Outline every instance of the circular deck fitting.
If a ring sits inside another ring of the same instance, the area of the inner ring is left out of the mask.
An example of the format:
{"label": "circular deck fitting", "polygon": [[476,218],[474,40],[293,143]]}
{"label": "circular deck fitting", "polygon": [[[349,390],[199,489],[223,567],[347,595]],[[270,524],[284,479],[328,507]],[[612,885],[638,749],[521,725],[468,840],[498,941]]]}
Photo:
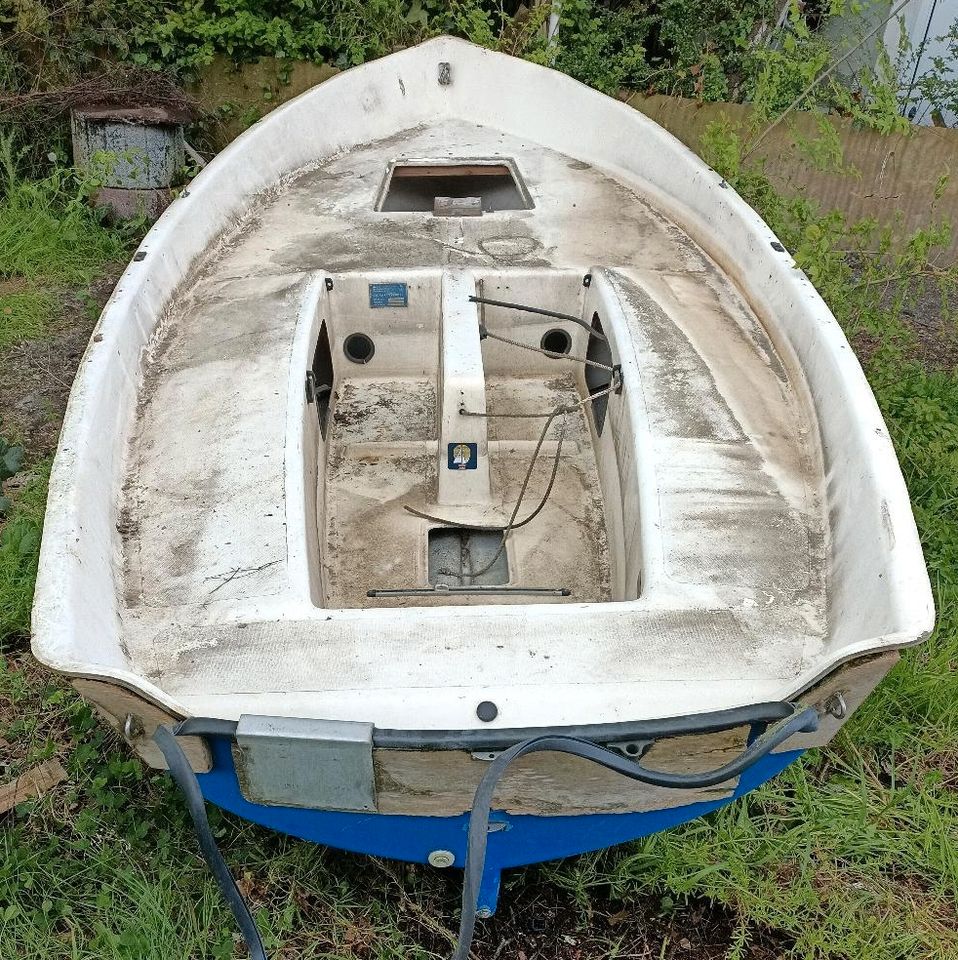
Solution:
{"label": "circular deck fitting", "polygon": [[375,346],[373,340],[365,334],[357,332],[349,335],[344,339],[343,350],[347,359],[354,363],[365,364],[371,360],[375,352]]}
{"label": "circular deck fitting", "polygon": [[476,714],[479,719],[485,722],[490,722],[497,718],[498,712],[497,706],[492,701],[482,701],[477,707]]}
{"label": "circular deck fitting", "polygon": [[553,354],[564,355],[568,354],[572,345],[571,337],[566,330],[559,328],[554,328],[547,331],[542,337],[540,344],[541,349]]}

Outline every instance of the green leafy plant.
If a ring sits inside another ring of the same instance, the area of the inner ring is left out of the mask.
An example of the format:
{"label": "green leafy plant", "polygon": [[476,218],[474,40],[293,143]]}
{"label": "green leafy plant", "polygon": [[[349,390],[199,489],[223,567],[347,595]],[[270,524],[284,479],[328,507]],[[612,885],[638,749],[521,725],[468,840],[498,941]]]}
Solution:
{"label": "green leafy plant", "polygon": [[103,261],[120,258],[126,251],[130,237],[140,229],[140,224],[131,223],[120,229],[106,225],[102,212],[91,206],[89,198],[98,185],[62,164],[54,157],[50,173],[38,180],[24,179],[19,170],[14,130],[0,131],[0,251],[0,279],[18,277],[28,281],[39,280],[73,282],[88,281]]}
{"label": "green leafy plant", "polygon": [[[7,515],[0,530],[0,643],[27,634],[38,560],[49,464],[45,461],[31,469],[24,485],[7,508]],[[23,449],[7,447],[7,451],[19,450],[11,459],[6,469],[16,464],[18,470],[22,465]]]}
{"label": "green leafy plant", "polygon": [[11,501],[3,494],[3,483],[14,476],[19,472],[22,465],[25,451],[21,445],[13,445],[0,436],[0,517],[6,514],[12,505]]}
{"label": "green leafy plant", "polygon": [[[834,64],[835,58],[864,39],[872,24],[856,0],[833,0],[825,6],[791,3],[783,19],[781,0],[661,0],[655,3],[576,0],[530,5],[502,0],[292,0],[194,0],[186,5],[163,0],[57,0],[21,0],[0,18],[10,38],[0,49],[0,78],[10,90],[33,91],[33,63],[44,62],[47,85],[70,84],[118,62],[189,79],[219,56],[244,64],[266,57],[350,67],[440,33],[449,33],[557,68],[605,92],[615,95],[622,87],[707,100],[749,101],[756,104],[760,120],[776,117]],[[958,77],[947,57],[939,57],[903,91],[898,78],[917,54],[905,40],[901,50],[881,55],[874,69],[829,73],[803,105],[840,113],[881,132],[908,127],[901,105],[923,95],[940,111],[958,103]],[[545,21],[557,11],[560,27],[552,39],[546,37]],[[847,36],[841,43],[827,28],[831,22],[842,22]],[[958,51],[958,24],[942,39]]]}
{"label": "green leafy plant", "polygon": [[932,120],[939,123],[945,114],[958,115],[958,18],[945,33],[935,38],[936,46],[944,47],[945,54],[938,53],[931,57],[929,65],[922,69],[922,55],[926,47],[924,42],[917,47],[912,43],[906,30],[902,30],[900,44],[896,59],[896,71],[900,76],[914,78],[901,89],[902,111],[907,117],[916,114],[923,100]]}

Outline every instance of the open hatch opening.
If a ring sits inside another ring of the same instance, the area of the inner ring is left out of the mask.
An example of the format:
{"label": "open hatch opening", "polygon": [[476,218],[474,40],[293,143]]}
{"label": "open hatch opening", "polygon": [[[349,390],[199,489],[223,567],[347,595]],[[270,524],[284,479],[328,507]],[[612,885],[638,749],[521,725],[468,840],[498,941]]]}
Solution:
{"label": "open hatch opening", "polygon": [[591,323],[592,330],[600,336],[590,336],[586,357],[592,362],[602,364],[604,367],[586,366],[585,377],[590,396],[595,397],[590,405],[597,435],[601,436],[604,428],[609,398],[608,394],[597,396],[607,390],[612,382],[612,374],[605,367],[613,367],[613,359],[610,346],[605,337],[602,324],[597,312],[594,312]]}
{"label": "open hatch opening", "polygon": [[[479,530],[455,527],[439,527],[428,530],[428,578],[431,585],[443,584],[452,587],[476,585],[494,586],[507,584],[509,580],[509,569],[506,549],[500,550],[502,542],[502,530]],[[483,571],[479,576],[473,574],[479,571]]]}
{"label": "open hatch opening", "polygon": [[435,212],[444,205],[441,201],[478,199],[479,212],[530,209],[533,205],[512,166],[508,163],[471,161],[460,163],[397,163],[391,169],[377,209],[382,212]]}
{"label": "open hatch opening", "polygon": [[326,321],[323,320],[320,329],[313,357],[311,368],[313,398],[317,408],[317,412],[322,438],[326,441],[327,435],[330,401],[333,387],[334,377],[333,365],[328,331]]}

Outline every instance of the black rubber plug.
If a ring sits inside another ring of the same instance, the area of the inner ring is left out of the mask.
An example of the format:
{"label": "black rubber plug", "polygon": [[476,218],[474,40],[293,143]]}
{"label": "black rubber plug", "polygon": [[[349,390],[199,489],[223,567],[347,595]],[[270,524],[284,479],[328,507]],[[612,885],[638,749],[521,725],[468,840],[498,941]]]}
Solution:
{"label": "black rubber plug", "polygon": [[498,709],[494,702],[488,701],[483,701],[477,706],[476,713],[478,718],[485,722],[490,722],[496,719],[498,715]]}

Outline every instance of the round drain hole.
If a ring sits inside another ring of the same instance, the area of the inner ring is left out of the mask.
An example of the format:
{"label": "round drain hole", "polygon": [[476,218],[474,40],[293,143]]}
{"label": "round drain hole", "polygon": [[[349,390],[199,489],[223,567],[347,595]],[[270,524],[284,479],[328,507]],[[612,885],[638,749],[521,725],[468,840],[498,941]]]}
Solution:
{"label": "round drain hole", "polygon": [[446,850],[438,849],[430,852],[427,858],[430,865],[441,869],[451,867],[455,862],[455,856],[453,852]]}
{"label": "round drain hole", "polygon": [[370,337],[362,333],[353,333],[346,337],[343,346],[344,353],[347,359],[358,364],[367,364],[372,358],[375,351],[375,345]]}
{"label": "round drain hole", "polygon": [[564,355],[568,354],[571,348],[571,337],[568,332],[560,328],[554,328],[546,332],[542,337],[540,344],[540,348],[552,354]]}

